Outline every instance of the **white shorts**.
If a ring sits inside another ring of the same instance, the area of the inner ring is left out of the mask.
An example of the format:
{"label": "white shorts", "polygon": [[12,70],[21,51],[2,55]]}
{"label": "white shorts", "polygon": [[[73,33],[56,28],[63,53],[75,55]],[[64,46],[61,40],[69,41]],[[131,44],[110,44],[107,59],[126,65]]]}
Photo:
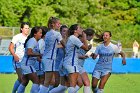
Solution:
{"label": "white shorts", "polygon": [[42,58],[43,71],[46,72],[51,71],[55,71],[55,60],[46,58],[44,58],[43,60]]}
{"label": "white shorts", "polygon": [[68,73],[62,64],[60,64],[59,68],[59,72],[60,76],[64,76],[69,74]]}
{"label": "white shorts", "polygon": [[92,77],[94,77],[98,79],[101,79],[101,77],[107,75],[109,73],[111,73],[111,71],[106,71],[108,70],[104,71],[94,70],[92,74]]}
{"label": "white shorts", "polygon": [[35,66],[21,66],[22,72],[22,74],[27,75],[25,74],[35,73],[36,71],[34,67]]}
{"label": "white shorts", "polygon": [[73,73],[79,72],[78,67],[79,66],[74,65],[76,66],[68,65],[64,65],[64,67],[66,70],[68,74]]}
{"label": "white shorts", "polygon": [[84,74],[82,73],[86,72],[84,68],[84,67],[78,65],[78,69],[80,74]]}

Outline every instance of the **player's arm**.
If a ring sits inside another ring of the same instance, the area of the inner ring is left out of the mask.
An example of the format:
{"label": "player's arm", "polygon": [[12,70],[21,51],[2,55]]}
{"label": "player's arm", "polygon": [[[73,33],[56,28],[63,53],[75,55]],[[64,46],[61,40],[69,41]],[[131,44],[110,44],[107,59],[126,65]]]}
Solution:
{"label": "player's arm", "polygon": [[9,46],[9,50],[10,52],[13,56],[15,61],[18,62],[19,61],[19,57],[15,54],[14,48],[14,44],[11,42]]}
{"label": "player's arm", "polygon": [[86,35],[83,31],[82,35],[82,39],[81,40],[83,43],[84,44],[80,47],[83,49],[87,51],[89,50],[88,43],[87,42]]}
{"label": "player's arm", "polygon": [[41,54],[39,53],[34,53],[32,49],[33,48],[28,48],[27,51],[27,55],[33,57],[37,57],[37,56],[41,57]]}
{"label": "player's arm", "polygon": [[121,51],[119,54],[121,55],[122,59],[122,64],[125,65],[126,65],[126,61],[124,52]]}
{"label": "player's arm", "polygon": [[82,55],[80,56],[79,54],[78,58],[81,59],[85,59],[89,57],[86,55]]}

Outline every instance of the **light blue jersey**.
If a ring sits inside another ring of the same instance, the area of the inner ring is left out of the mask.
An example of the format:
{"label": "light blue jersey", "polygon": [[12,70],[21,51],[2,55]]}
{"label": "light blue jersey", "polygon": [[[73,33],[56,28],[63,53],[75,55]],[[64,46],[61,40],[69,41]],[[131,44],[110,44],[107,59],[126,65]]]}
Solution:
{"label": "light blue jersey", "polygon": [[33,66],[37,60],[37,57],[32,57],[27,55],[27,49],[31,48],[34,54],[35,53],[39,53],[39,49],[37,40],[33,37],[31,38],[27,41],[27,42],[25,50],[25,54],[22,61],[21,60],[21,65],[24,66]]}
{"label": "light blue jersey", "polygon": [[75,37],[77,36],[71,35],[68,39],[68,41],[67,41],[65,50],[66,52],[64,60],[64,64],[73,66],[78,65],[78,49],[84,44],[78,39],[80,38]]}
{"label": "light blue jersey", "polygon": [[[78,51],[78,56],[84,56],[86,53],[86,51],[80,48]],[[79,66],[83,67],[85,59],[80,59],[79,57],[78,64]]]}
{"label": "light blue jersey", "polygon": [[[37,62],[39,61],[35,62],[34,66],[37,72],[37,75],[41,75],[44,74],[43,71],[42,62]],[[44,39],[40,39],[38,42],[38,45],[40,54],[43,54],[45,49],[45,43]]]}
{"label": "light blue jersey", "polygon": [[49,71],[55,71],[55,67],[56,55],[57,47],[58,43],[62,40],[62,36],[61,36],[60,32],[58,32],[54,30],[51,29],[51,30],[46,33],[45,40],[45,50],[42,58],[43,68],[44,72]]}
{"label": "light blue jersey", "polygon": [[[78,69],[80,74],[84,74],[82,73],[86,72],[83,66],[85,61],[85,59],[80,59],[79,57],[78,62]],[[86,51],[80,48],[79,50],[78,48],[78,56],[85,56],[86,52]]]}
{"label": "light blue jersey", "polygon": [[107,46],[104,46],[104,44],[101,44],[96,48],[95,53],[97,55],[99,55],[99,59],[96,65],[95,64],[95,69],[93,70],[103,71],[107,71],[111,72],[112,70],[112,63],[115,52],[116,54],[119,53],[120,53],[120,51],[117,46],[111,43]]}
{"label": "light blue jersey", "polygon": [[43,57],[50,59],[56,59],[56,53],[57,47],[56,47],[58,43],[62,40],[62,36],[61,36],[60,32],[55,31],[51,29],[51,30],[46,33],[45,40],[45,51],[43,55]]}
{"label": "light blue jersey", "polygon": [[56,62],[55,67],[56,71],[59,71],[59,67],[61,63],[64,59],[65,53],[64,52],[64,48],[59,48],[57,49]]}

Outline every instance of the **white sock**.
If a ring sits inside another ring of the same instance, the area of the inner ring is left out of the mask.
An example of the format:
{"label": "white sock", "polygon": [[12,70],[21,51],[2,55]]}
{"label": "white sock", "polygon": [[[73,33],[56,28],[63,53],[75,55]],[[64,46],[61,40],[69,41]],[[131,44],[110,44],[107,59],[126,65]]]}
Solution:
{"label": "white sock", "polygon": [[84,86],[84,93],[91,93],[90,86]]}
{"label": "white sock", "polygon": [[97,93],[98,89],[97,87],[94,89],[94,93]]}
{"label": "white sock", "polygon": [[78,91],[80,88],[77,84],[75,87],[76,93],[78,93]]}
{"label": "white sock", "polygon": [[103,89],[99,89],[98,88],[97,93],[103,93]]}
{"label": "white sock", "polygon": [[76,87],[69,87],[68,89],[68,93],[76,93],[77,92],[75,88]]}
{"label": "white sock", "polygon": [[54,88],[50,91],[48,92],[51,93],[64,93],[67,88],[66,86],[60,85],[58,87]]}
{"label": "white sock", "polygon": [[32,84],[32,87],[30,93],[38,93],[39,89],[39,85],[37,84]]}
{"label": "white sock", "polygon": [[42,85],[40,85],[40,89],[38,93],[48,93],[49,89],[49,88]]}
{"label": "white sock", "polygon": [[21,84],[20,84],[17,90],[17,93],[24,93],[25,89],[25,86]]}
{"label": "white sock", "polygon": [[20,84],[19,80],[16,80],[14,84],[14,86],[12,92],[12,93],[16,93],[17,90]]}

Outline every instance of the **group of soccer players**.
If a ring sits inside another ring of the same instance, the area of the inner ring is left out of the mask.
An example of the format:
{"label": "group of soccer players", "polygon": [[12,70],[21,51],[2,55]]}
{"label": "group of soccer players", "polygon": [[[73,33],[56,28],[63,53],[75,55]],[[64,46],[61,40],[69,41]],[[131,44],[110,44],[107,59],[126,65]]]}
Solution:
{"label": "group of soccer players", "polygon": [[[122,57],[122,64],[125,65],[126,63],[125,56],[123,52],[119,50],[119,48],[115,45],[110,42],[112,36],[110,31],[106,31],[102,34],[103,42],[96,48],[95,53],[90,54],[92,55],[87,55],[87,52],[91,49],[91,45],[87,44],[87,40],[90,41],[94,36],[95,31],[91,28],[88,28],[84,30],[81,28],[79,24],[74,24],[69,27],[69,28],[65,25],[61,25],[59,19],[55,17],[50,17],[48,21],[48,27],[42,27],[36,26],[32,28],[30,33],[28,36],[29,30],[29,24],[27,23],[22,23],[20,29],[21,33],[13,37],[13,38],[9,46],[9,50],[13,56],[13,61],[14,67],[18,76],[18,78],[15,83],[13,88],[12,93],[24,93],[25,89],[28,84],[29,80],[31,80],[33,84],[31,88],[30,93],[65,93],[67,89],[69,93],[77,93],[80,88],[84,85],[83,89],[83,93],[91,93],[90,82],[89,78],[86,72],[83,67],[85,59],[91,56],[94,60],[98,55],[99,58],[97,63],[95,66],[92,76],[92,91],[95,93],[103,93],[103,90],[106,83],[111,74],[113,57],[115,53],[120,54]],[[99,83],[98,85],[98,81],[100,81]]]}

